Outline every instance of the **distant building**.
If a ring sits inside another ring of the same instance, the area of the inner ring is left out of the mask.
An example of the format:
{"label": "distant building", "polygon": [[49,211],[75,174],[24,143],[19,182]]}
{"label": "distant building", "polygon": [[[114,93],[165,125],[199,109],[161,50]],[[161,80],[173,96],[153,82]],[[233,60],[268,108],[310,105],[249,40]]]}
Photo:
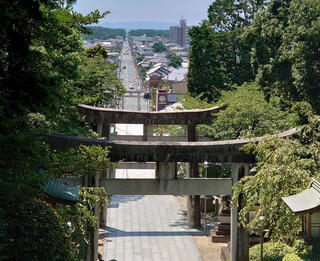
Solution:
{"label": "distant building", "polygon": [[180,22],[180,26],[171,26],[170,29],[170,42],[173,42],[178,44],[182,46],[184,46],[187,44],[188,28],[186,23],[186,19],[181,19]]}
{"label": "distant building", "polygon": [[170,29],[170,42],[175,43],[179,42],[178,41],[178,32],[179,26],[171,26]]}

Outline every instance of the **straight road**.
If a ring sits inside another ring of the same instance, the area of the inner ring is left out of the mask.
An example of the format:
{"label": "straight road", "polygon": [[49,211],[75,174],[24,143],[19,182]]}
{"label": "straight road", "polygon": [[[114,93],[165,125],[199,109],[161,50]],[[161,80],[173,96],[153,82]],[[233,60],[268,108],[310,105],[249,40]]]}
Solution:
{"label": "straight road", "polygon": [[[135,60],[131,53],[129,46],[128,41],[124,41],[123,47],[122,51],[120,55],[120,77],[124,86],[125,86],[128,91],[140,90],[140,87],[138,84],[138,77],[135,65]],[[127,93],[125,96],[125,101],[123,105],[123,109],[128,110],[138,110],[138,99],[135,94],[131,96]],[[147,104],[145,100],[143,98],[143,94],[142,92],[140,99],[140,109],[143,110],[147,110]]]}
{"label": "straight road", "polygon": [[[112,201],[107,210],[107,229],[108,233],[105,239],[103,256],[105,261],[198,261],[202,260],[194,241],[192,235],[202,235],[202,231],[188,228],[185,211],[182,210],[178,202],[174,196],[144,196],[140,195],[132,196],[117,195],[112,197]],[[120,75],[125,86],[129,89],[132,83],[134,88],[138,87],[135,67],[133,58],[130,54],[128,43],[124,41],[124,45],[121,57],[121,68],[126,67],[126,69],[122,69]],[[155,170],[146,170],[132,169],[128,170],[118,169],[116,172],[116,178],[155,178]],[[143,131],[143,126],[138,124],[116,124],[116,130],[119,135],[142,135]],[[124,101],[124,109],[137,110],[137,98],[125,96]],[[146,104],[142,98],[141,105],[141,109],[146,110]]]}

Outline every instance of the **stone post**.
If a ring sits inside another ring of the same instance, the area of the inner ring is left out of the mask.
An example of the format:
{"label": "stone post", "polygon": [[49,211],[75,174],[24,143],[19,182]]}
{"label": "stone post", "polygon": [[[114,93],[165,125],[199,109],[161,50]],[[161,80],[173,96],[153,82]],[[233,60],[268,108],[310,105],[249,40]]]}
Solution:
{"label": "stone post", "polygon": [[[238,226],[238,213],[241,208],[241,199],[240,197],[239,208],[232,208],[231,213],[231,261],[249,261],[249,234],[243,226]],[[232,179],[234,185],[238,181],[243,177],[249,175],[249,168],[248,164],[238,163],[232,163]]]}
{"label": "stone post", "polygon": [[138,107],[138,111],[142,110],[141,109],[141,102],[140,98],[141,100],[140,92],[137,92],[137,96],[138,102],[137,101]]}
{"label": "stone post", "polygon": [[108,139],[109,139],[110,133],[110,124],[100,123],[98,123],[97,126],[97,133],[98,133],[100,137],[104,137]]}
{"label": "stone post", "polygon": [[145,124],[143,126],[143,135],[142,139],[143,141],[147,141],[148,139],[148,137],[153,136],[153,125],[149,125]]}
{"label": "stone post", "polygon": [[[190,195],[188,196],[187,197],[187,214],[188,226],[192,228],[200,228],[201,226],[200,203],[200,195]],[[196,141],[197,140],[196,131],[196,126],[193,122],[188,122],[187,131],[187,141],[192,142]],[[189,170],[187,173],[187,177],[190,178],[198,178],[199,176],[199,167],[198,162],[190,162],[189,165]]]}
{"label": "stone post", "polygon": [[111,168],[107,170],[107,178],[111,178],[111,179],[115,178],[115,174],[116,170],[115,169],[111,169]]}
{"label": "stone post", "polygon": [[177,166],[176,162],[157,162],[156,165],[156,171],[155,175],[156,179],[165,180],[171,180],[176,178]]}
{"label": "stone post", "polygon": [[[98,126],[97,130],[100,137],[105,137],[108,139],[109,139],[110,131],[110,124],[100,123]],[[98,219],[99,228],[100,227],[106,227],[107,225],[107,206],[105,203],[102,207],[102,209],[101,213],[96,214],[99,216],[100,220],[100,223]],[[101,178],[105,178],[108,174],[108,170],[102,171]],[[95,187],[100,187],[100,176],[99,178],[95,183]],[[99,207],[97,211],[99,212]]]}
{"label": "stone post", "polygon": [[[107,225],[107,204],[103,204],[101,207],[100,216],[100,227],[106,227]],[[107,174],[108,170],[104,170],[106,171],[102,171],[100,180],[107,177]],[[100,182],[99,185],[101,184]]]}
{"label": "stone post", "polygon": [[[91,249],[92,249],[90,257],[91,260],[89,261],[96,261],[98,258],[98,249],[99,231],[99,225],[98,228],[93,230],[93,235],[91,243]],[[100,222],[99,219],[100,215],[99,210],[99,205],[97,204],[95,204],[94,209],[94,214],[97,220],[97,224],[101,223]],[[94,186],[99,188],[100,174],[97,174],[95,177],[95,182]]]}

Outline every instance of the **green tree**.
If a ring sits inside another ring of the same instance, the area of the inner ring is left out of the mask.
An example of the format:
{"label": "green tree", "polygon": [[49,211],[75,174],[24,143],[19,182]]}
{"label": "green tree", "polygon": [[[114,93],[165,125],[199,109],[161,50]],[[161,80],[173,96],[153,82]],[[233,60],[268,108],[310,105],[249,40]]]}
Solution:
{"label": "green tree", "polygon": [[252,81],[254,78],[250,63],[250,47],[247,41],[241,37],[244,28],[250,24],[256,12],[264,5],[264,1],[259,0],[249,1],[238,1],[220,0],[212,3],[208,10],[208,15],[209,21],[203,21],[201,25],[193,27],[189,32],[191,38],[189,59],[190,63],[188,75],[188,88],[192,95],[196,96],[202,93],[201,98],[208,98],[209,101],[218,101],[222,90],[227,90],[234,84],[242,85],[242,83]]}
{"label": "green tree", "polygon": [[15,211],[10,212],[11,208],[10,208],[2,214],[2,219],[0,224],[1,230],[0,237],[2,246],[0,250],[0,254],[1,260],[46,260],[50,261],[59,260],[65,260],[67,261],[74,260],[70,248],[71,241],[65,234],[66,228],[56,211],[55,211],[47,204],[40,200],[26,201],[22,201],[14,203]]}
{"label": "green tree", "polygon": [[[62,133],[89,136],[95,135],[82,121],[74,105],[75,96],[74,87],[84,69],[82,44],[80,34],[89,30],[84,26],[96,22],[107,14],[95,11],[86,16],[73,12],[70,5],[72,1],[63,2],[59,1],[14,1],[1,1],[0,6],[2,13],[0,27],[0,67],[0,99],[1,103],[0,112],[0,143],[2,149],[0,153],[1,162],[0,185],[0,256],[2,260],[28,259],[31,255],[33,260],[69,260],[70,246],[69,241],[66,237],[64,228],[56,214],[42,202],[43,196],[42,187],[53,174],[52,164],[53,155],[43,138],[48,132],[62,130]],[[14,222],[20,214],[23,219],[19,222]],[[23,231],[23,238],[16,237]]]}
{"label": "green tree", "polygon": [[[311,119],[310,124],[304,126],[300,132],[298,138],[284,139],[270,139],[266,141],[255,144],[249,144],[246,149],[250,152],[256,154],[257,162],[257,173],[253,176],[244,177],[233,187],[235,192],[233,202],[236,206],[241,194],[243,206],[240,212],[240,217],[242,224],[250,230],[255,229],[259,226],[259,217],[262,213],[266,218],[265,223],[265,227],[269,229],[267,236],[279,241],[286,242],[291,244],[298,235],[301,230],[301,217],[294,215],[281,199],[281,197],[292,195],[300,192],[306,189],[312,177],[318,179],[320,175],[319,158],[318,150],[320,145],[319,132],[319,117],[317,116]],[[254,219],[248,222],[246,215],[253,210],[255,214]]]}
{"label": "green tree", "polygon": [[99,44],[91,48],[86,49],[85,51],[85,55],[89,58],[93,58],[97,56],[106,59],[108,58],[108,53],[106,49]]}
{"label": "green tree", "polygon": [[284,36],[283,44],[281,48],[282,54],[280,60],[287,60],[292,64],[291,71],[294,89],[291,93],[299,93],[298,101],[308,101],[316,112],[320,112],[320,92],[319,88],[320,80],[320,63],[319,65],[320,47],[319,39],[320,35],[320,23],[319,19],[320,15],[320,2],[315,0],[309,1],[299,1],[295,0],[291,2],[287,31]]}
{"label": "green tree", "polygon": [[138,63],[142,61],[143,61],[143,57],[141,56],[137,56],[136,59],[136,63]]}
{"label": "green tree", "polygon": [[179,56],[172,52],[168,55],[169,61],[169,66],[171,66],[175,68],[176,68],[180,67],[183,61],[183,59]]}
{"label": "green tree", "polygon": [[155,52],[163,52],[167,50],[165,46],[164,46],[162,42],[155,42],[152,47],[152,50]]}
{"label": "green tree", "polygon": [[95,40],[93,39],[102,40],[106,40],[112,38],[117,38],[115,37],[120,36],[124,39],[126,37],[126,33],[125,29],[115,29],[107,28],[99,26],[90,26],[88,27],[89,31],[87,34],[83,34],[81,35],[84,40]]}
{"label": "green tree", "polygon": [[320,48],[318,40],[320,32],[318,18],[320,14],[320,2],[315,0],[309,1],[298,1],[294,0],[280,1],[273,0],[269,3],[268,8],[264,10],[256,16],[253,24],[246,30],[245,35],[248,40],[252,43],[252,63],[257,74],[256,80],[262,87],[267,98],[274,93],[279,96],[283,97],[284,102],[297,101],[306,101],[310,103],[315,111],[319,113],[320,107],[319,98],[320,94],[318,86],[320,77],[318,59],[320,52]]}
{"label": "green tree", "polygon": [[195,98],[185,95],[181,101],[185,109],[203,109],[222,104],[227,105],[226,109],[219,111],[216,115],[216,119],[212,125],[204,125],[198,126],[198,132],[203,135],[208,136],[216,140],[223,140],[261,136],[290,129],[300,122],[296,112],[290,112],[281,110],[278,97],[274,97],[268,102],[264,99],[264,95],[260,88],[257,84],[248,84],[246,83],[240,86],[233,86],[232,90],[228,91],[223,91],[218,102],[214,104],[210,104],[205,101],[199,101],[199,97]]}
{"label": "green tree", "polygon": [[209,6],[208,10],[208,14],[209,20],[214,27],[218,31],[232,31],[236,29],[243,28],[250,25],[255,15],[265,4],[266,0],[241,0],[237,1],[229,0],[216,0]]}
{"label": "green tree", "polygon": [[79,67],[80,76],[75,82],[73,91],[74,97],[73,101],[74,105],[81,103],[93,105],[97,105],[110,102],[116,97],[120,97],[125,90],[122,84],[115,74],[116,66],[106,61],[107,53],[104,48],[98,45],[98,46],[91,48],[86,49],[82,54],[82,61]]}
{"label": "green tree", "polygon": [[265,101],[263,93],[257,84],[245,84],[235,88],[235,90],[227,92],[222,92],[222,96],[219,100],[219,104],[226,104],[227,108],[219,112],[216,119],[211,127],[211,131],[206,134],[213,137],[216,139],[233,139],[247,137],[253,137],[262,136],[266,134],[272,134],[279,131],[284,131],[294,127],[298,120],[297,116],[293,113],[285,112],[281,110],[277,97],[273,97],[269,102]]}
{"label": "green tree", "polygon": [[252,25],[245,30],[244,36],[250,44],[252,48],[251,52],[252,56],[252,65],[258,83],[262,88],[267,99],[273,94],[278,92],[272,90],[277,83],[282,82],[287,86],[292,85],[292,78],[290,75],[290,65],[286,61],[282,61],[278,58],[281,56],[280,48],[282,43],[283,34],[287,28],[289,12],[289,8],[291,0],[284,1],[271,1],[266,9],[257,14]]}

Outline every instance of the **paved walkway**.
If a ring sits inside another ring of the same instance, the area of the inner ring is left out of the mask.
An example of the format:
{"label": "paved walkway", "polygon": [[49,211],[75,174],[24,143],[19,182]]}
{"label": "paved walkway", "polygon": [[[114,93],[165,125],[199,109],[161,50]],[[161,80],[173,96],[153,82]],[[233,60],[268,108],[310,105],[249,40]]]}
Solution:
{"label": "paved walkway", "polygon": [[105,240],[104,249],[104,261],[114,260],[121,261],[138,261],[142,260],[147,261],[187,261],[197,261],[202,260],[191,235],[203,233],[194,229],[189,229],[186,224],[186,217],[179,204],[174,196],[113,196],[112,203],[108,209],[108,235]]}
{"label": "paved walkway", "polygon": [[[194,242],[192,235],[198,235],[204,233],[198,230],[187,228],[186,214],[181,208],[178,202],[174,196],[113,196],[107,212],[107,228],[108,234],[105,240],[103,257],[105,261],[194,261],[198,261],[202,260]],[[128,67],[121,74],[123,81],[128,87],[131,82],[136,88],[136,78],[132,57],[122,55],[122,64]],[[116,178],[154,178],[154,170],[118,170],[116,172]],[[116,130],[119,135],[142,135],[143,131],[143,125],[131,124],[116,124]],[[124,103],[125,109],[137,110],[137,104],[131,104],[127,96]],[[124,43],[124,49],[128,49],[128,44]],[[142,106],[141,109],[146,111],[146,106]]]}
{"label": "paved walkway", "polygon": [[[202,260],[193,239],[192,235],[198,235],[204,233],[198,230],[188,228],[186,218],[186,213],[181,208],[177,200],[174,196],[151,196],[113,196],[107,212],[108,235],[105,240],[104,249],[104,261],[114,260],[121,261],[172,261],[198,261]],[[154,178],[154,170],[118,170],[116,172],[116,178]]]}

